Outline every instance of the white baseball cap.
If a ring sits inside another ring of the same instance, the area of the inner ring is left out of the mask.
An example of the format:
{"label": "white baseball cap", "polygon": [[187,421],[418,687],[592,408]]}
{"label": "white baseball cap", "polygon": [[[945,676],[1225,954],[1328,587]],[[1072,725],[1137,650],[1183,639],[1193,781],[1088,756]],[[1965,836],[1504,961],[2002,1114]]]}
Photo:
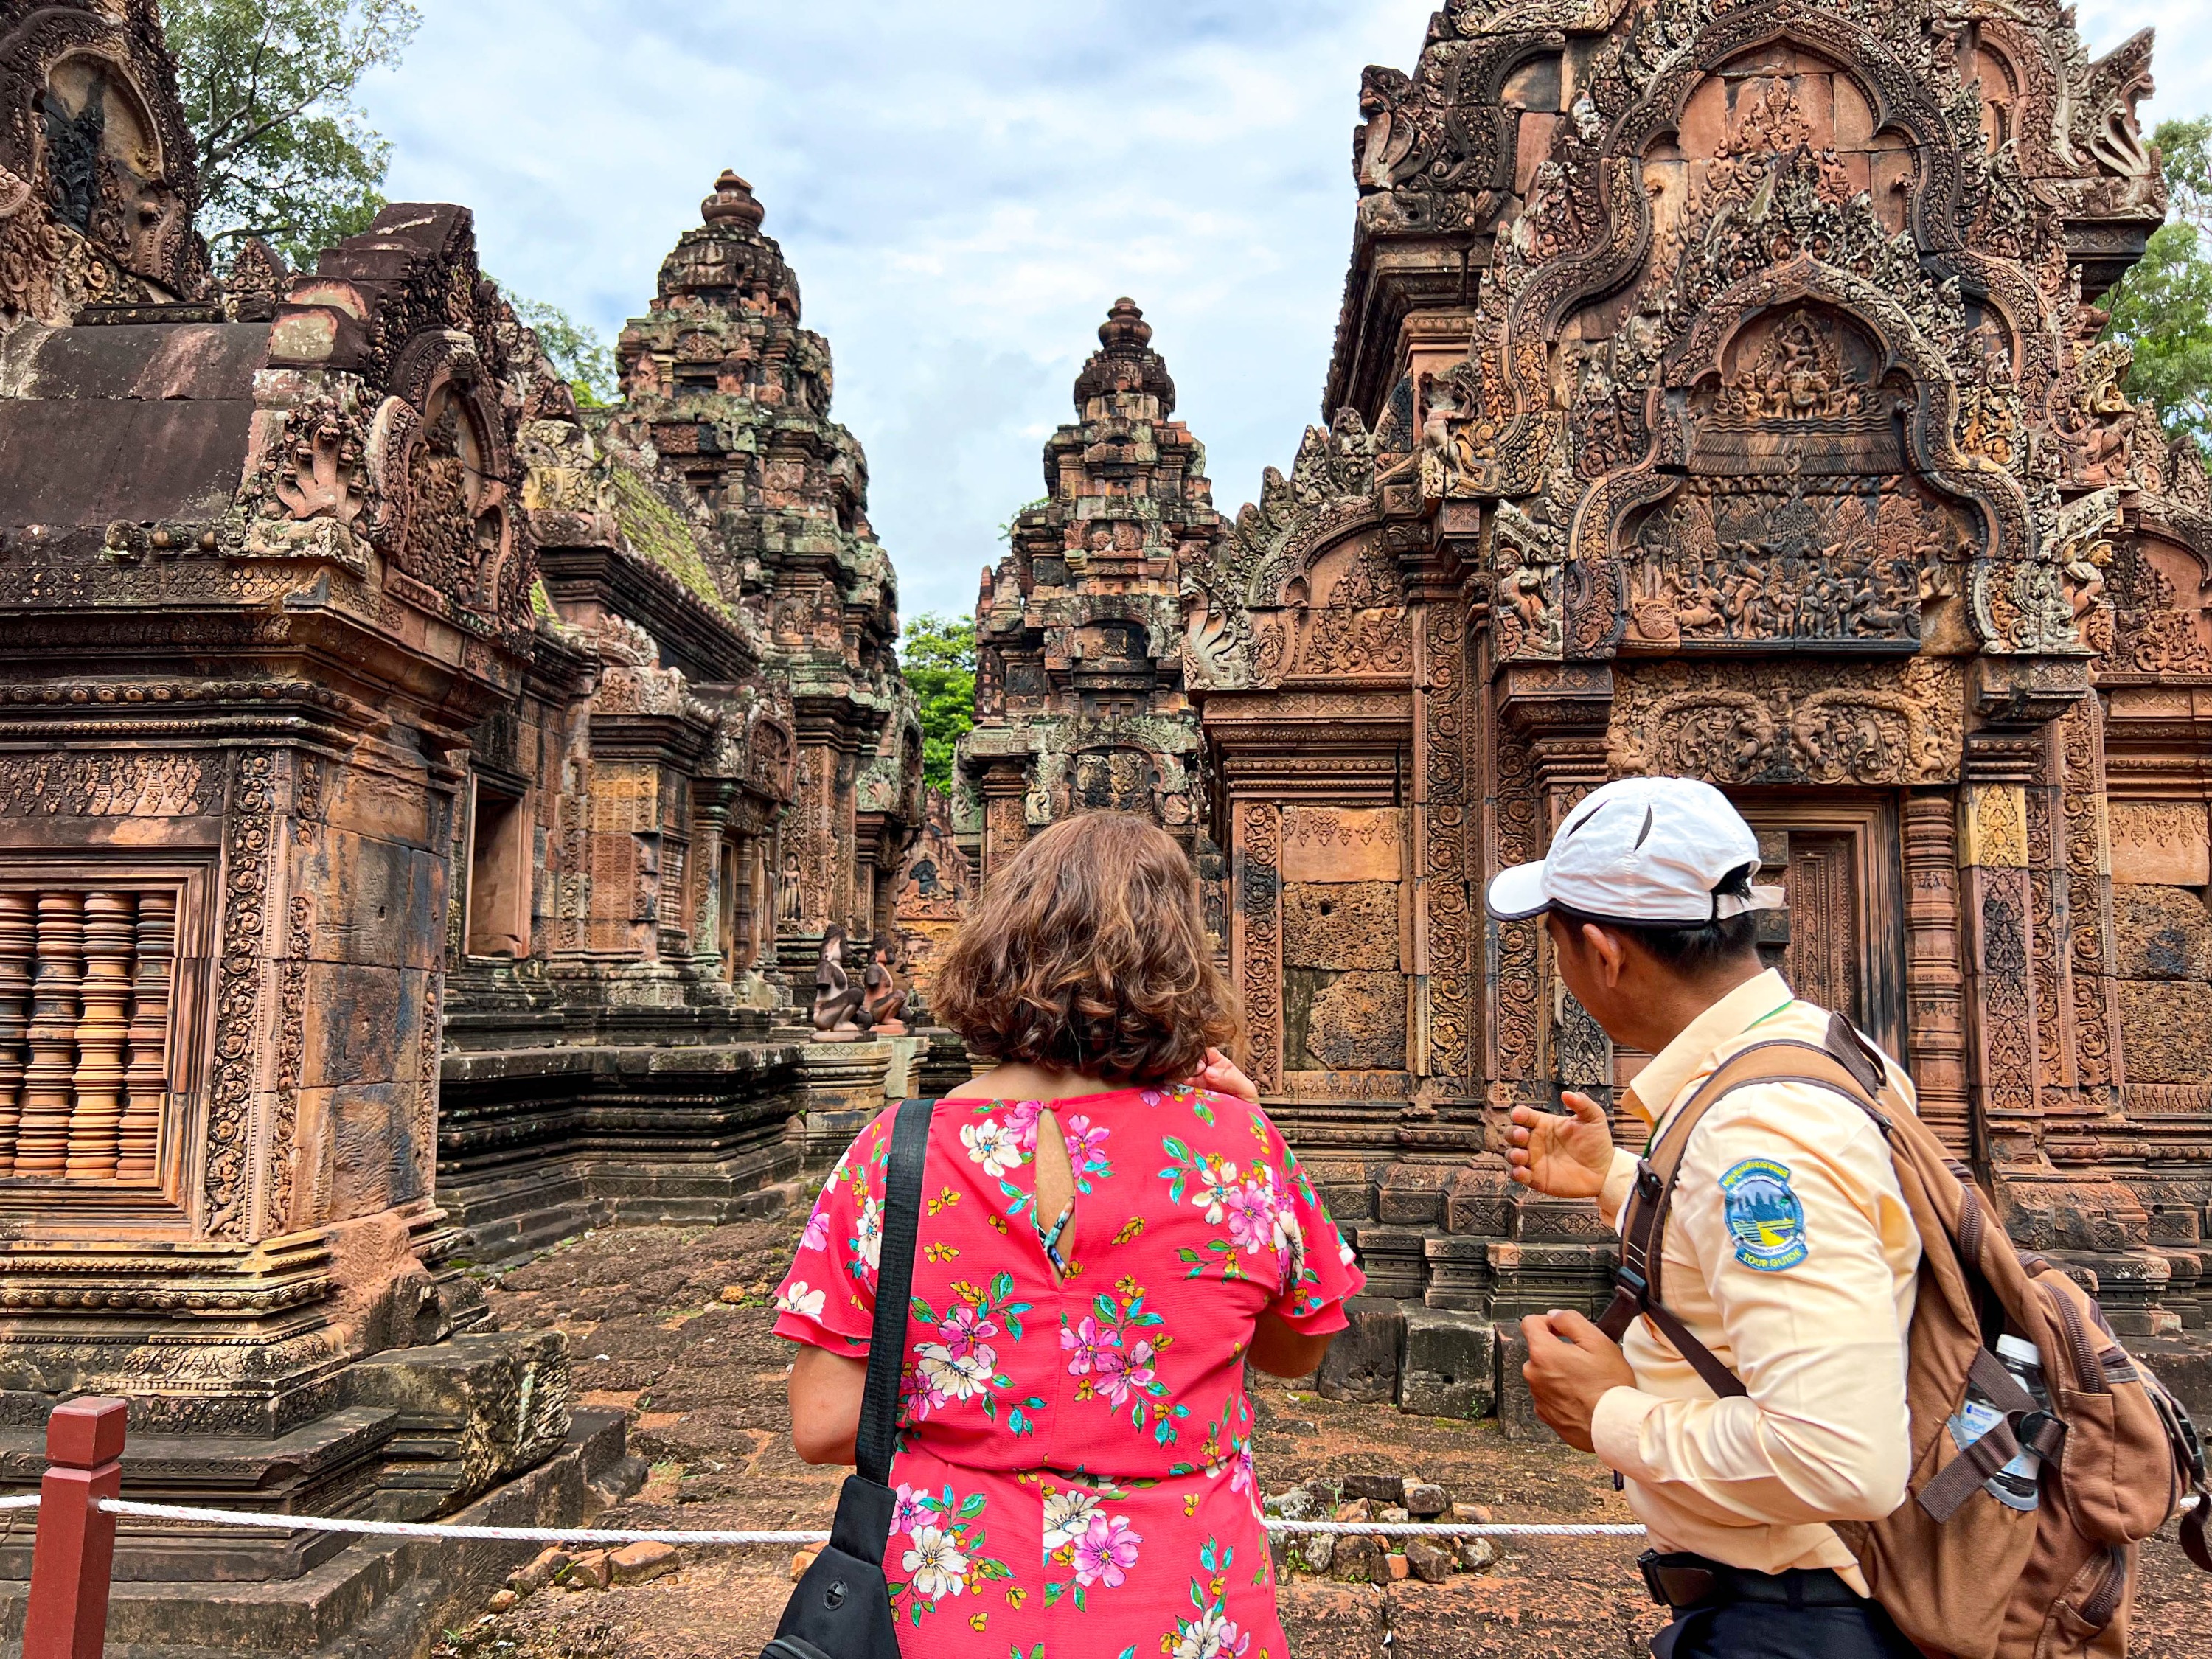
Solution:
{"label": "white baseball cap", "polygon": [[1761,863],[1756,835],[1723,793],[1703,781],[1676,776],[1624,779],[1602,786],[1575,807],[1553,838],[1546,859],[1504,870],[1489,884],[1486,904],[1492,916],[1507,921],[1526,920],[1559,906],[1595,920],[1642,926],[1697,927],[1753,911],[1783,908],[1784,892],[1777,887],[1753,887],[1749,898],[1716,890],[1731,873]]}

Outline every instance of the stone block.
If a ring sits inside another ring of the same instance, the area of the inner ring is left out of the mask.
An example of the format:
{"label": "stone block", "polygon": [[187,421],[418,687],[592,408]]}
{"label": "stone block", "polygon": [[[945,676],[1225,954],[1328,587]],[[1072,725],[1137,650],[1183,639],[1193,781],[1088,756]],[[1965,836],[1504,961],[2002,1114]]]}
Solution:
{"label": "stone block", "polygon": [[1397,1299],[1417,1299],[1422,1295],[1425,1283],[1424,1238],[1420,1233],[1399,1228],[1362,1226],[1346,1230],[1358,1256],[1361,1268],[1367,1277],[1367,1291],[1370,1295]]}
{"label": "stone block", "polygon": [[1329,1571],[1330,1577],[1342,1582],[1372,1583],[1383,1581],[1387,1576],[1384,1549],[1375,1537],[1364,1534],[1339,1535]]}
{"label": "stone block", "polygon": [[1496,1559],[1495,1547],[1487,1537],[1477,1537],[1461,1540],[1458,1552],[1458,1565],[1461,1571],[1468,1572],[1480,1572],[1491,1565]]}
{"label": "stone block", "polygon": [[559,1331],[477,1333],[433,1346],[389,1351],[358,1363],[345,1376],[348,1403],[395,1411],[399,1420],[379,1478],[383,1518],[416,1520],[442,1514],[556,1453],[570,1431],[570,1389],[566,1335]]}
{"label": "stone block", "polygon": [[1488,1310],[1492,1278],[1489,1260],[1489,1241],[1480,1237],[1430,1237],[1423,1242],[1427,1272],[1425,1299],[1431,1308],[1480,1312]]}
{"label": "stone block", "polygon": [[1398,969],[1401,963],[1400,888],[1396,882],[1293,883],[1283,889],[1283,961],[1288,966],[1340,969]]}
{"label": "stone block", "polygon": [[1325,1399],[1368,1404],[1388,1402],[1395,1398],[1404,1315],[1394,1301],[1363,1296],[1352,1298],[1346,1305],[1351,1326],[1338,1334],[1316,1372],[1316,1390]]}
{"label": "stone block", "polygon": [[1343,1518],[1370,1519],[1372,1505],[1398,1505],[1403,1503],[1405,1489],[1404,1477],[1395,1474],[1356,1474],[1345,1476],[1340,1487],[1343,1498],[1352,1503],[1364,1503],[1371,1507]]}
{"label": "stone block", "polygon": [[[1403,828],[1405,812],[1400,808],[1355,808],[1291,805],[1282,814],[1281,876],[1285,884],[1395,883],[1404,878]],[[1395,914],[1391,931],[1395,938]]]}
{"label": "stone block", "polygon": [[1496,1408],[1500,1427],[1508,1441],[1554,1439],[1553,1431],[1536,1415],[1532,1397],[1522,1370],[1528,1358],[1528,1346],[1517,1323],[1500,1323],[1495,1328],[1496,1374],[1495,1390]]}
{"label": "stone block", "polygon": [[[1496,1405],[1497,1334],[1491,1322],[1476,1314],[1431,1309],[1409,1310],[1404,1322],[1404,1343],[1401,1362],[1398,1401],[1401,1410],[1428,1416],[1471,1419],[1488,1415]],[[1441,1495],[1441,1487],[1419,1489]],[[1441,1513],[1439,1508],[1415,1513]]]}
{"label": "stone block", "polygon": [[572,1553],[557,1546],[551,1546],[543,1550],[529,1563],[510,1573],[506,1582],[509,1589],[526,1595],[545,1588],[574,1558]]}
{"label": "stone block", "polygon": [[[1429,1521],[1444,1514],[1452,1505],[1447,1489],[1439,1485],[1429,1482],[1414,1482],[1406,1486],[1404,1504],[1411,1518],[1419,1521]],[[1486,1352],[1486,1373],[1494,1364],[1493,1357]]]}
{"label": "stone block", "polygon": [[1313,994],[1306,1018],[1305,1052],[1324,1068],[1351,1071],[1402,1068],[1407,1058],[1407,997],[1405,976],[1395,972],[1356,971],[1345,973]]}
{"label": "stone block", "polygon": [[2118,949],[2118,976],[2124,980],[2212,980],[2212,913],[2197,894],[2174,886],[2116,886],[2112,893]]}
{"label": "stone block", "polygon": [[1443,1539],[1414,1536],[1406,1540],[1402,1559],[1407,1561],[1412,1576],[1424,1583],[1441,1583],[1450,1575],[1454,1564],[1453,1553]]}
{"label": "stone block", "polygon": [[2200,1084],[2212,1077],[2212,986],[2180,981],[2122,981],[2118,989],[2124,1055],[2130,1080],[2142,1083]]}
{"label": "stone block", "polygon": [[1494,1154],[1481,1154],[1471,1166],[1454,1170],[1444,1188],[1443,1226],[1450,1235],[1498,1237],[1509,1236],[1515,1202],[1515,1188],[1504,1159]]}
{"label": "stone block", "polygon": [[1443,1166],[1399,1164],[1387,1166],[1377,1182],[1376,1219],[1389,1225],[1422,1227],[1437,1225],[1443,1218],[1445,1188],[1454,1171]]}
{"label": "stone block", "polygon": [[617,1585],[645,1583],[678,1571],[683,1563],[679,1549],[665,1542],[639,1541],[614,1551],[607,1558],[612,1582]]}
{"label": "stone block", "polygon": [[576,1557],[556,1580],[562,1589],[571,1590],[604,1589],[609,1586],[611,1576],[609,1551],[593,1550]]}
{"label": "stone block", "polygon": [[2117,884],[2147,884],[2186,888],[2212,885],[2212,842],[2209,842],[2206,809],[2203,802],[2115,803],[2109,806],[2112,878]]}

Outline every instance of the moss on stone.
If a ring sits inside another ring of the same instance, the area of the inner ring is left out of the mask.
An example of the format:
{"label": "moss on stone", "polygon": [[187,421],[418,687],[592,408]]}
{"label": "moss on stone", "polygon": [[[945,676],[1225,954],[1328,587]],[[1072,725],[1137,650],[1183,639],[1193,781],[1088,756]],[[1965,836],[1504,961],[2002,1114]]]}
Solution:
{"label": "moss on stone", "polygon": [[720,592],[691,526],[656,490],[647,476],[618,461],[611,467],[611,485],[617,524],[625,539],[635,551],[671,574],[694,595],[726,615],[730,608]]}

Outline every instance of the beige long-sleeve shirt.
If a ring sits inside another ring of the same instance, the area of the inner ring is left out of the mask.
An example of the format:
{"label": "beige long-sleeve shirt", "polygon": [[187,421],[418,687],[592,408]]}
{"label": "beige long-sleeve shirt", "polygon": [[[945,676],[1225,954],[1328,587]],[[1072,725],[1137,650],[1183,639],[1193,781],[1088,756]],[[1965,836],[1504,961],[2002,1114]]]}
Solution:
{"label": "beige long-sleeve shirt", "polygon": [[[1607,1392],[1595,1410],[1591,1431],[1596,1454],[1627,1478],[1629,1501],[1660,1549],[1688,1550],[1751,1571],[1832,1567],[1865,1593],[1854,1559],[1826,1522],[1881,1518],[1904,1500],[1909,1471],[1905,1339],[1912,1311],[1920,1246],[1881,1132],[1859,1106],[1825,1089],[1780,1082],[1742,1088],[1713,1108],[1694,1133],[1682,1165],[1663,1245],[1662,1301],[1746,1383],[1747,1396],[1718,1400],[1647,1318],[1634,1322],[1622,1345],[1638,1382]],[[1769,972],[1729,993],[1685,1030],[1635,1079],[1626,1101],[1658,1133],[1703,1080],[1741,1048],[1778,1037],[1822,1042],[1829,1012],[1795,999],[1780,974]],[[1633,1184],[1638,1158],[1617,1148],[1600,1206],[1616,1228]],[[1910,1084],[1893,1061],[1890,1073],[1905,1103],[1914,1100]]]}

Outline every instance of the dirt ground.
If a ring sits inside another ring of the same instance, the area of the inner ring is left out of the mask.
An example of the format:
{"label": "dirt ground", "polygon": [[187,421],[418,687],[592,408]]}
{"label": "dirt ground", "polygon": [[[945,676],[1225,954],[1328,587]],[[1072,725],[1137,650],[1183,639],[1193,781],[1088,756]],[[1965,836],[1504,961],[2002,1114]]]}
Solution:
{"label": "dirt ground", "polygon": [[[770,1298],[795,1243],[799,1216],[701,1231],[621,1228],[583,1236],[488,1281],[495,1318],[506,1328],[555,1324],[569,1333],[580,1402],[628,1410],[632,1449],[653,1463],[645,1490],[597,1525],[793,1530],[826,1527],[842,1473],[801,1465],[787,1441],[785,1345],[771,1336]],[[1297,1659],[1515,1659],[1555,1655],[1638,1656],[1657,1620],[1632,1568],[1640,1540],[1514,1540],[1485,1571],[1373,1587],[1293,1575],[1282,1589],[1284,1617]],[[1498,1520],[1630,1520],[1596,1463],[1554,1443],[1508,1442],[1494,1420],[1472,1424],[1407,1417],[1389,1407],[1334,1404],[1272,1382],[1255,1390],[1261,1488],[1273,1494],[1313,1478],[1398,1473],[1443,1485],[1455,1500],[1488,1504]],[[772,1548],[690,1550],[678,1575],[608,1590],[543,1590],[457,1632],[441,1651],[459,1659],[757,1659],[790,1590],[788,1553]],[[2169,1534],[2148,1547],[2134,1651],[2144,1659],[2212,1656],[2212,1577],[2192,1572]]]}

